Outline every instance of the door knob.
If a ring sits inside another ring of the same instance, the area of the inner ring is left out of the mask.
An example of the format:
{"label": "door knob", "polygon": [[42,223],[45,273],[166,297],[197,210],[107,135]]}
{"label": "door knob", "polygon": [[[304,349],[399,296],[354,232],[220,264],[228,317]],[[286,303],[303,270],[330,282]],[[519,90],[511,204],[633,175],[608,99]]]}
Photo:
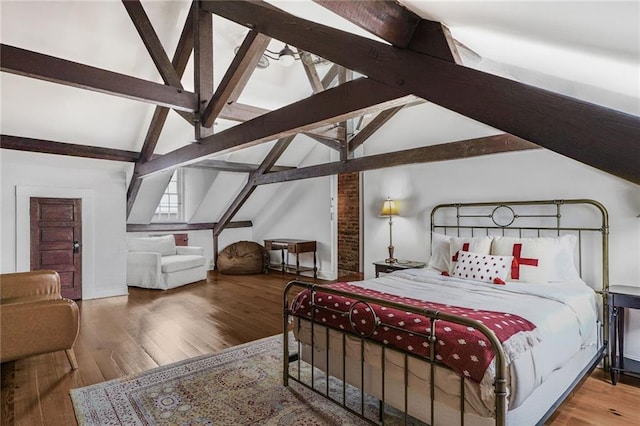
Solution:
{"label": "door knob", "polygon": [[78,241],[74,241],[73,244],[73,253],[77,253],[79,252],[80,244]]}

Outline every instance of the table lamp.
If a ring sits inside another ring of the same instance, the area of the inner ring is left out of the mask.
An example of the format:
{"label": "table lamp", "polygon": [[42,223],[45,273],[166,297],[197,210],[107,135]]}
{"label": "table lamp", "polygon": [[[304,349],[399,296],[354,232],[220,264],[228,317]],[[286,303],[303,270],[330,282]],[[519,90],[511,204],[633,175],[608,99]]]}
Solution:
{"label": "table lamp", "polygon": [[398,208],[396,202],[388,197],[383,203],[380,215],[389,217],[389,247],[388,245],[389,257],[384,262],[392,264],[398,261],[393,257],[394,251],[394,247],[392,241],[392,217],[399,214]]}

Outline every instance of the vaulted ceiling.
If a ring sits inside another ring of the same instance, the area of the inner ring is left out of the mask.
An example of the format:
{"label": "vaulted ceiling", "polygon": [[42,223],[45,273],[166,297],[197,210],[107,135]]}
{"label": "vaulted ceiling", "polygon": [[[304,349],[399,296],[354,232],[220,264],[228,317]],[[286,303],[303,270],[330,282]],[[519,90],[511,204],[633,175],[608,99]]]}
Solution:
{"label": "vaulted ceiling", "polygon": [[[640,184],[640,7],[637,2],[432,2],[405,0],[402,4],[391,1],[275,1],[271,3],[237,1],[97,2],[1,2],[2,11],[2,147],[108,159],[136,164],[127,202],[131,210],[144,176],[215,157],[219,168],[223,160],[253,164],[247,183],[219,221],[218,234],[260,184],[415,162],[424,162],[540,147],[547,148],[635,183]],[[505,134],[371,157],[354,158],[353,150],[400,110],[426,100],[498,129]],[[341,161],[297,170],[273,170],[274,165],[298,166],[311,145],[291,143],[295,135],[339,153]],[[273,60],[267,69],[254,69],[266,49],[277,52],[287,43],[302,52],[302,59],[289,68]],[[367,120],[354,131],[355,120],[367,114]]]}

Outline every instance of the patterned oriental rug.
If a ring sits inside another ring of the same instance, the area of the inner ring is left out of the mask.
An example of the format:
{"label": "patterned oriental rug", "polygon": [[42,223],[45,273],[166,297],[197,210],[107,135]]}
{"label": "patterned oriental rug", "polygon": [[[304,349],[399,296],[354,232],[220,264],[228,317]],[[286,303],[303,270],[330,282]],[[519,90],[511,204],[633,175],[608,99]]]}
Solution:
{"label": "patterned oriental rug", "polygon": [[[367,423],[301,385],[291,380],[289,388],[282,386],[282,336],[278,335],[230,348],[216,354],[202,356],[160,367],[138,374],[82,388],[71,390],[71,398],[79,425],[180,425],[184,426],[211,425],[362,425]],[[373,419],[377,418],[378,400],[367,398],[367,410]],[[403,423],[400,418],[388,418],[385,423]],[[359,393],[352,396],[360,403]],[[348,393],[357,393],[352,387]]]}

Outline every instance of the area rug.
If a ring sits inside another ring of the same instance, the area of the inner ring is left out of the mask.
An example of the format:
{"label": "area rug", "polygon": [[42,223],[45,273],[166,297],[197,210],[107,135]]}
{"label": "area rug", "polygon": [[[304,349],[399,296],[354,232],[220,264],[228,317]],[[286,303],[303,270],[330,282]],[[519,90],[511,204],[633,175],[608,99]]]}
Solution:
{"label": "area rug", "polygon": [[[368,423],[292,380],[289,387],[282,386],[282,336],[278,335],[228,349],[216,354],[201,356],[133,375],[86,387],[71,390],[71,398],[79,425],[180,425],[184,426],[211,425],[363,425]],[[378,401],[367,396],[366,410],[373,419],[377,419]],[[353,394],[355,389],[349,389],[348,396],[360,401],[360,396]],[[400,423],[400,418],[385,419],[386,424]]]}

